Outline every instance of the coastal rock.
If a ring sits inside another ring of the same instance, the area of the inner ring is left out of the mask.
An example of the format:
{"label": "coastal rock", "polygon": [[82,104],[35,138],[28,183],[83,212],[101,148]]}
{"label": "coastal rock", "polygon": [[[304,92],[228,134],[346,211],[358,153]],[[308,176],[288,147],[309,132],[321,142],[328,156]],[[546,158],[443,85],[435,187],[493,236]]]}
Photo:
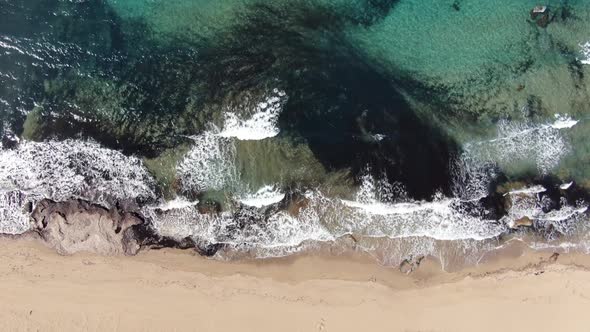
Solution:
{"label": "coastal rock", "polygon": [[567,233],[567,229],[573,226],[580,216],[588,214],[588,205],[589,199],[587,190],[578,186],[573,182],[569,182],[564,186],[563,181],[557,178],[547,177],[534,181],[521,183],[517,182],[504,184],[497,193],[501,199],[501,204],[506,214],[499,220],[513,230],[527,228],[546,238],[554,238]]}
{"label": "coastal rock", "polygon": [[304,194],[297,192],[290,192],[284,197],[282,201],[278,203],[278,209],[283,210],[290,214],[291,216],[295,217],[299,216],[299,213],[309,205],[309,199]]}
{"label": "coastal rock", "polygon": [[159,235],[150,223],[146,222],[139,214],[118,209],[107,209],[99,205],[81,200],[72,200],[61,202],[57,202],[45,199],[38,203],[31,215],[34,230],[46,244],[61,254],[67,255],[83,251],[109,255],[136,255],[142,248],[159,249],[164,248],[193,249],[203,256],[212,256],[220,249],[222,245],[188,237],[180,239]]}
{"label": "coastal rock", "polygon": [[415,271],[419,266],[421,262],[424,258],[424,256],[421,256],[417,257],[411,257],[402,261],[399,268],[401,272],[405,274],[409,274]]}
{"label": "coastal rock", "polygon": [[193,249],[200,255],[203,256],[210,257],[216,254],[223,246],[223,244],[217,243],[212,243],[203,239],[188,237],[178,239],[171,237],[160,237],[154,233],[150,236],[146,237],[147,241],[142,245],[153,249],[172,248],[184,250]]}
{"label": "coastal rock", "polygon": [[511,228],[515,229],[521,227],[521,226],[526,227],[531,227],[533,224],[533,220],[531,220],[528,216],[524,216],[516,220],[512,223]]}
{"label": "coastal rock", "polygon": [[82,200],[72,200],[64,202],[56,202],[45,199],[39,202],[35,208],[31,216],[34,222],[35,229],[47,245],[55,249],[61,254],[71,254],[82,251],[87,251],[101,254],[114,255],[118,254],[133,255],[139,251],[140,244],[136,236],[132,236],[133,227],[144,223],[142,219],[131,213],[114,210],[109,210]]}
{"label": "coastal rock", "polygon": [[8,132],[2,136],[1,141],[1,148],[8,149],[13,149],[17,147],[20,141],[20,139],[14,133]]}

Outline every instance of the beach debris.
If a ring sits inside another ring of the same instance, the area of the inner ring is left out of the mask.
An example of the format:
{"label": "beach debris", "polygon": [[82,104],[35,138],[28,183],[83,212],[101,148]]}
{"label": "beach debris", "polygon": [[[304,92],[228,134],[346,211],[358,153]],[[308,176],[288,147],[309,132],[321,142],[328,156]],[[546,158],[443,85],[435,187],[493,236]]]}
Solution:
{"label": "beach debris", "polygon": [[405,274],[409,274],[415,271],[419,267],[421,262],[424,258],[424,256],[421,256],[417,257],[410,257],[402,261],[399,268],[401,272]]}
{"label": "beach debris", "polygon": [[549,257],[548,261],[553,263],[556,262],[560,254],[556,252],[555,252]]}

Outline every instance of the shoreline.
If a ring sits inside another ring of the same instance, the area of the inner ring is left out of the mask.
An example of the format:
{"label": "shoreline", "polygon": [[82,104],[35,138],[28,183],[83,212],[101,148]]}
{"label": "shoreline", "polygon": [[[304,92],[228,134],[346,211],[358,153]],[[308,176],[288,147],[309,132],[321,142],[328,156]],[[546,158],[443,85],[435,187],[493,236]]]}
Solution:
{"label": "shoreline", "polygon": [[362,329],[379,331],[496,331],[501,317],[511,323],[511,329],[545,331],[557,329],[575,331],[585,328],[581,319],[571,319],[590,303],[590,256],[579,254],[560,254],[554,263],[550,253],[532,251],[516,257],[503,253],[480,265],[453,272],[445,272],[432,260],[425,260],[415,272],[406,275],[395,269],[382,267],[361,256],[298,255],[294,257],[253,261],[216,261],[177,249],[167,249],[142,251],[135,256],[102,256],[85,252],[63,257],[39,242],[29,239],[0,239],[0,255],[4,264],[0,265],[0,318],[8,330],[129,330],[270,331],[349,331]]}

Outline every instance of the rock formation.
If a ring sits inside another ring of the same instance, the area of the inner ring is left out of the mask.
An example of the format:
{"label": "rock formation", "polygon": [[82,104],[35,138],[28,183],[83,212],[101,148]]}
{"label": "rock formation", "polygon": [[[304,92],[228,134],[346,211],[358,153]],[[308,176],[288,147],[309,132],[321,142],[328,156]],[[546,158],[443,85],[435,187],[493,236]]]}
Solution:
{"label": "rock formation", "polygon": [[136,215],[114,209],[108,210],[100,206],[91,204],[81,200],[73,200],[62,202],[55,202],[48,200],[42,200],[36,206],[31,216],[34,223],[34,230],[38,232],[46,244],[55,249],[61,254],[71,254],[82,251],[88,251],[110,255],[120,254],[133,255],[138,252],[144,239],[138,239],[133,226],[145,226],[143,220]]}
{"label": "rock formation", "polygon": [[108,255],[135,255],[143,248],[159,249],[164,248],[193,249],[203,256],[213,256],[222,245],[201,242],[189,237],[178,239],[159,235],[152,226],[140,214],[123,210],[119,208],[107,209],[99,205],[82,200],[70,200],[62,202],[57,202],[46,199],[37,204],[31,215],[33,226],[33,232],[38,233],[43,242],[50,247],[55,249],[58,253],[66,255],[84,251]]}

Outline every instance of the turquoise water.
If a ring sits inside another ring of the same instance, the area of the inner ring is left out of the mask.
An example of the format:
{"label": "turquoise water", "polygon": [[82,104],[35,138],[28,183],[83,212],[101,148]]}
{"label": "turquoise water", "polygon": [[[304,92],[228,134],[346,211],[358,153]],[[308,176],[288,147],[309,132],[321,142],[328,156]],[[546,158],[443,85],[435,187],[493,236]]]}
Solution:
{"label": "turquoise water", "polygon": [[[0,190],[27,192],[33,201],[41,197],[87,197],[84,192],[46,187],[66,172],[38,166],[32,149],[83,178],[86,183],[110,183],[102,187],[121,192],[105,194],[102,203],[135,198],[122,186],[126,182],[117,171],[84,172],[92,162],[77,165],[77,160],[95,160],[99,150],[114,151],[142,166],[153,179],[153,192],[138,205],[143,208],[175,200],[218,204],[227,215],[205,230],[193,228],[200,216],[189,206],[182,216],[153,222],[169,232],[187,232],[229,243],[290,243],[289,250],[306,241],[332,241],[348,234],[367,236],[367,246],[381,248],[372,238],[412,238],[412,248],[425,248],[416,237],[447,241],[469,239],[469,248],[485,247],[500,234],[510,233],[503,209],[491,217],[485,201],[472,216],[463,203],[506,194],[504,189],[574,182],[578,193],[560,208],[582,208],[590,184],[589,151],[590,77],[590,2],[548,0],[547,26],[541,26],[530,17],[536,1],[406,0],[224,0],[112,0],[95,2],[0,0],[0,115],[4,162],[0,162]],[[276,231],[259,238],[249,233],[244,239],[222,228],[243,217],[241,202],[256,202],[256,223],[240,222],[241,228],[266,220]],[[307,195],[303,216],[287,220],[263,209],[294,193]],[[44,143],[69,142],[52,157],[44,152]],[[77,143],[92,157],[76,158]],[[546,210],[534,212],[537,219],[549,218]],[[30,171],[15,176],[15,165]],[[104,174],[104,179],[89,179],[90,174]],[[281,229],[279,219],[293,229]],[[429,241],[430,251],[440,245]]]}

